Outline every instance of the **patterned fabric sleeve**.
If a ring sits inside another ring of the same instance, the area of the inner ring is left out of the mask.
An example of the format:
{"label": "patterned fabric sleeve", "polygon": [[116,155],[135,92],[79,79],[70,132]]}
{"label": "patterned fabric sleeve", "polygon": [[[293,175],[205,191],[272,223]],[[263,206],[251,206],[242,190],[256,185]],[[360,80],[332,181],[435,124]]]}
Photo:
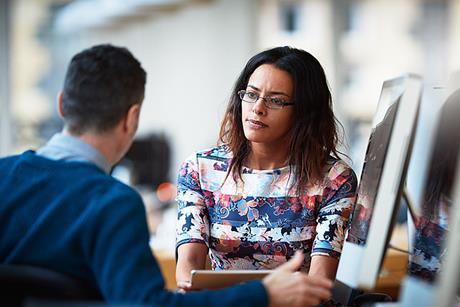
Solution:
{"label": "patterned fabric sleeve", "polygon": [[348,225],[348,220],[356,199],[357,180],[353,170],[340,161],[335,163],[329,172],[327,180],[327,185],[324,191],[323,198],[318,215],[316,231],[317,233],[313,246],[311,256],[321,255],[330,256],[338,259],[341,253],[346,229]]}
{"label": "patterned fabric sleeve", "polygon": [[176,227],[176,251],[179,246],[185,243],[204,243],[208,246],[209,238],[209,222],[207,209],[205,205],[204,197],[201,188],[198,166],[196,155],[192,155],[182,165],[179,171],[177,186],[177,196],[176,200],[178,204],[178,217]]}

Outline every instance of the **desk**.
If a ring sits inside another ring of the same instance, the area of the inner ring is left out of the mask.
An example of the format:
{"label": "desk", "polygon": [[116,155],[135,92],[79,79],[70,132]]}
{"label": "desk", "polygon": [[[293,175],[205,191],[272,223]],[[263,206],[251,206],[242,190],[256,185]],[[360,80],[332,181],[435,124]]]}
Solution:
{"label": "desk", "polygon": [[382,269],[380,274],[375,288],[375,292],[385,293],[391,296],[394,300],[398,299],[401,283],[406,275],[407,271],[408,255],[404,253],[399,252],[389,249],[386,256],[384,260]]}
{"label": "desk", "polygon": [[177,288],[177,285],[175,277],[176,265],[175,258],[174,254],[167,252],[159,250],[155,250],[153,253],[155,257],[158,262],[159,266],[165,280],[165,288],[172,290]]}
{"label": "desk", "polygon": [[[387,249],[383,264],[383,266],[374,291],[389,294],[394,300],[398,299],[401,282],[407,273],[408,255],[404,253],[391,249]],[[158,262],[166,283],[166,288],[171,289],[176,289],[175,270],[176,266],[175,257],[173,253],[155,249],[154,254]],[[395,227],[392,237],[391,242],[392,245],[402,249],[407,250],[407,231],[405,227]],[[209,262],[209,258],[207,269],[210,269]]]}
{"label": "desk", "polygon": [[[399,292],[402,279],[405,277],[407,269],[408,258],[406,254],[389,249],[386,256],[383,264],[383,268],[377,282],[375,292],[381,292],[389,295],[396,300],[399,296]],[[175,272],[176,264],[174,256],[167,252],[155,251],[154,254],[158,262],[163,275],[164,276],[167,289],[176,289],[176,285]]]}
{"label": "desk", "polygon": [[[375,292],[381,292],[390,295],[394,300],[398,299],[402,280],[403,280],[407,273],[408,263],[408,254],[389,248],[388,248],[385,255],[383,265],[375,288]],[[395,226],[393,232],[390,242],[391,245],[404,250],[408,250],[408,245],[407,226]]]}

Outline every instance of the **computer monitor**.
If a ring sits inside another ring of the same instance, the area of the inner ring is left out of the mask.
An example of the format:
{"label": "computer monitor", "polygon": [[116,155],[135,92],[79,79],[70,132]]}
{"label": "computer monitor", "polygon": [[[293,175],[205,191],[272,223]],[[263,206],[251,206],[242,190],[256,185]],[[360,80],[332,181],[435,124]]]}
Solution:
{"label": "computer monitor", "polygon": [[336,278],[336,284],[333,294],[335,300],[344,304],[348,304],[352,289],[358,289],[369,290],[374,288],[382,262],[388,240],[391,233],[391,227],[401,194],[411,151],[418,114],[422,85],[421,78],[415,75],[410,74],[384,82],[378,104],[366,153],[360,181],[355,209],[352,214],[350,227],[344,244]]}
{"label": "computer monitor", "polygon": [[126,154],[121,162],[129,166],[131,178],[131,182],[130,183],[136,186],[143,186],[151,189],[156,190],[160,184],[169,181],[168,176],[170,163],[171,151],[169,140],[165,135],[153,133],[145,136],[136,138],[133,142],[129,150]]}
{"label": "computer monitor", "polygon": [[[460,221],[460,216],[456,215],[454,204],[460,205],[460,198],[455,199],[455,193],[460,193],[460,173],[456,172],[460,165],[458,156],[460,152],[460,90],[456,90],[447,99],[441,110],[432,147],[432,151],[424,188],[424,194],[419,218],[415,225],[415,236],[410,258],[408,275],[404,282],[401,301],[403,306],[453,306],[449,305],[438,305],[440,299],[446,304],[458,294],[456,288],[460,277],[457,265],[460,254],[458,248],[460,244],[456,222]],[[456,255],[452,262],[451,254]],[[451,274],[457,272],[456,276]]]}
{"label": "computer monitor", "polygon": [[[460,305],[459,295],[460,281],[460,211],[460,163],[457,163],[456,179],[453,191],[453,206],[450,220],[448,239],[446,250],[447,250],[446,256],[444,260],[443,267],[438,280],[433,302],[432,306],[447,307]],[[460,160],[460,155],[456,159]]]}

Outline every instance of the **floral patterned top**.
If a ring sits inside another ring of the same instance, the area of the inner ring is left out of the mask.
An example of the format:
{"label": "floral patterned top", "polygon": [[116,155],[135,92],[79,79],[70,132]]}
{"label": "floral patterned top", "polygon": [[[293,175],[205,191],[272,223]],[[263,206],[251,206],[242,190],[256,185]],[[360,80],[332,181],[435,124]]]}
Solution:
{"label": "floral patterned top", "polygon": [[181,244],[199,242],[207,245],[213,270],[246,269],[269,269],[277,267],[291,258],[297,249],[305,253],[305,261],[302,267],[302,271],[308,271],[312,255],[326,255],[339,258],[350,213],[354,204],[357,181],[353,170],[341,160],[332,159],[325,170],[325,175],[323,184],[309,187],[303,195],[296,195],[296,186],[291,187],[295,177],[292,167],[288,166],[272,170],[258,170],[242,167],[242,181],[235,182],[231,175],[225,180],[232,155],[224,144],[207,150],[195,153],[184,162],[179,172],[177,201],[179,206],[176,239],[176,250]]}
{"label": "floral patterned top", "polygon": [[419,217],[415,227],[414,251],[409,258],[409,273],[428,282],[434,282],[439,272],[441,271],[443,258],[446,253],[446,246],[449,228],[448,229],[449,212],[451,212],[452,200],[444,196],[436,205],[437,211],[437,215],[432,217],[423,215]]}

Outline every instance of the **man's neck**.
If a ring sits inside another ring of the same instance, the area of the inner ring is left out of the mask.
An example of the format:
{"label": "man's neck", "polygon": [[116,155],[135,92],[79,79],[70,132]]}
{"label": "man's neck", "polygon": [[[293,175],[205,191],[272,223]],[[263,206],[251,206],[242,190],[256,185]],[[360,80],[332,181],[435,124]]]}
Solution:
{"label": "man's neck", "polygon": [[107,160],[112,166],[116,164],[119,159],[119,150],[115,141],[116,139],[109,133],[98,134],[89,132],[86,132],[80,135],[75,134],[71,133],[68,129],[64,128],[62,132],[63,134],[72,136],[79,139],[99,151]]}

